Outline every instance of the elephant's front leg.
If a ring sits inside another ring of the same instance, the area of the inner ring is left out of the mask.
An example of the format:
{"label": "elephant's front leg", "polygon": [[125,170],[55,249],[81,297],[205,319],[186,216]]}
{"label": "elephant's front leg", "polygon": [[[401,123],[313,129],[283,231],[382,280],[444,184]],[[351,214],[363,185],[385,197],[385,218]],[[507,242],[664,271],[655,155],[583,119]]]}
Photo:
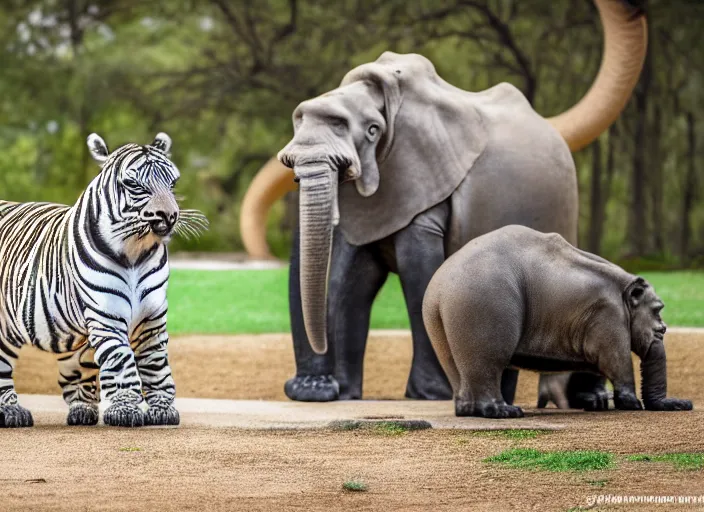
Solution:
{"label": "elephant's front leg", "polygon": [[394,236],[394,242],[396,261],[410,320],[413,340],[413,354],[411,370],[405,394],[407,398],[428,399],[452,399],[451,387],[433,349],[424,325],[422,315],[422,305],[425,292],[430,280],[445,259],[444,238],[445,228],[447,224],[448,210],[446,202],[433,208],[415,218],[413,222]]}
{"label": "elephant's front leg", "polygon": [[361,247],[353,246],[347,243],[341,233],[336,230],[329,281],[328,316],[328,336],[331,345],[335,347],[335,374],[340,386],[340,399],[361,399],[363,388],[363,367],[373,302],[388,276],[388,271],[378,252],[378,248],[373,244]]}
{"label": "elephant's front leg", "polygon": [[104,411],[103,418],[106,425],[132,427],[143,426],[145,422],[145,415],[141,408],[144,398],[142,394],[142,386],[133,351],[128,341],[127,324],[119,320],[109,320],[103,317],[90,319],[87,314],[90,346],[95,349],[95,360],[99,367],[100,395],[101,401],[110,403],[109,407]]}
{"label": "elephant's front leg", "polygon": [[[291,328],[296,368],[296,375],[285,383],[284,389],[286,396],[292,400],[301,401],[324,402],[339,399],[339,384],[333,375],[335,370],[334,358],[335,350],[334,343],[329,343],[327,354],[318,355],[312,350],[307,336],[303,318],[300,279],[300,257],[299,228],[297,224],[294,232],[289,271],[289,308]],[[331,264],[336,265],[333,258]]]}
{"label": "elephant's front leg", "polygon": [[141,334],[133,344],[137,365],[142,382],[143,390],[148,406],[145,418],[145,425],[177,425],[181,422],[179,414],[174,406],[175,392],[175,384],[169,363],[167,350],[169,337],[166,330],[165,317],[160,315],[157,318],[146,322]]}

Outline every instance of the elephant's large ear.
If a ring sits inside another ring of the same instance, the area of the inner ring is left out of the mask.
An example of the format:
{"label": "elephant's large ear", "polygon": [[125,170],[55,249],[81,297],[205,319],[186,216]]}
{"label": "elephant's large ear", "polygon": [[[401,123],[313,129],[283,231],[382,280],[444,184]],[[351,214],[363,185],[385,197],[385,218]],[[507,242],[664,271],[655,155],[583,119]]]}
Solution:
{"label": "elephant's large ear", "polygon": [[357,245],[363,245],[383,238],[407,226],[415,216],[448,198],[467,175],[486,145],[488,137],[482,117],[476,108],[472,94],[453,87],[440,78],[429,60],[419,55],[400,55],[386,51],[376,62],[363,65],[350,71],[343,80],[342,85],[362,80],[376,84],[384,98],[384,114],[387,126],[376,152],[379,174],[378,191],[365,198],[350,183],[340,186],[340,226],[348,242]]}
{"label": "elephant's large ear", "polygon": [[625,299],[630,309],[632,310],[640,306],[645,295],[645,292],[649,285],[643,278],[638,277],[629,285],[625,293]]}

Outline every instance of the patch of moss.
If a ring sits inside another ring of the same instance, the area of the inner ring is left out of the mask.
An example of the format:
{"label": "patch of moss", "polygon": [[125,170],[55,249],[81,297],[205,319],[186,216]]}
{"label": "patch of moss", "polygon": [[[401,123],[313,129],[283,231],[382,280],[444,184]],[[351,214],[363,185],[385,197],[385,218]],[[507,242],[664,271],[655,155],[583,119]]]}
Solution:
{"label": "patch of moss", "polygon": [[520,440],[533,439],[541,435],[547,434],[551,430],[537,429],[503,429],[499,430],[492,430],[476,431],[472,433],[473,436],[480,437],[490,437],[514,440]]}
{"label": "patch of moss", "polygon": [[376,433],[386,435],[398,435],[403,434],[409,431],[428,429],[433,427],[427,421],[419,420],[378,421],[358,420],[344,420],[331,422],[329,426],[331,429],[340,431],[367,430]]}
{"label": "patch of moss", "polygon": [[583,471],[607,469],[612,467],[614,455],[606,452],[590,451],[566,451],[544,452],[536,449],[514,448],[503,452],[497,455],[484,459],[484,462],[502,464],[512,468],[525,469],[534,469],[552,471]]}
{"label": "patch of moss", "polygon": [[603,479],[605,480],[588,480],[585,482],[592,486],[597,487],[604,487],[608,482],[608,480]]}
{"label": "patch of moss", "polygon": [[698,453],[676,453],[652,455],[644,454],[639,454],[628,456],[627,460],[631,461],[648,462],[665,462],[672,463],[678,470],[699,470],[704,468],[704,453]]}
{"label": "patch of moss", "polygon": [[356,480],[352,480],[344,482],[342,486],[344,490],[351,492],[365,492],[368,490],[368,486],[363,482]]}

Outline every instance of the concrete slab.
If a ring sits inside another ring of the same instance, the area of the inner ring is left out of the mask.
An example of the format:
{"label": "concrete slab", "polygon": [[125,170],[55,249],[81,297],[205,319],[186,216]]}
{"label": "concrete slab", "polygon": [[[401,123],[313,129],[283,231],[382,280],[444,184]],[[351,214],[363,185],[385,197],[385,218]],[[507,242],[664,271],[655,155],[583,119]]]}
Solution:
{"label": "concrete slab", "polygon": [[[359,421],[366,423],[395,420],[416,422],[427,421],[432,428],[469,430],[524,429],[539,429],[556,430],[564,428],[558,419],[562,413],[571,411],[544,410],[540,411],[526,411],[526,417],[521,419],[494,420],[481,418],[456,418],[451,401],[375,400],[343,401],[324,403],[308,403],[284,401],[231,400],[181,398],[176,400],[176,406],[181,414],[181,427],[237,428],[261,430],[276,429],[310,429],[331,428],[345,421]],[[60,396],[42,395],[20,395],[20,403],[32,412],[36,426],[64,426],[68,408]]]}

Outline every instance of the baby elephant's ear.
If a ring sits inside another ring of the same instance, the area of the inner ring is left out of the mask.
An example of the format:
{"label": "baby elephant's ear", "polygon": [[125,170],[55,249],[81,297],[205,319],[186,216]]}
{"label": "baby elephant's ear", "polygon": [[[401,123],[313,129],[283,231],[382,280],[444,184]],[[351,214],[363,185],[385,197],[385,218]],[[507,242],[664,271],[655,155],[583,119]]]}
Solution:
{"label": "baby elephant's ear", "polygon": [[169,154],[171,149],[172,141],[170,137],[164,132],[159,132],[156,136],[154,140],[150,145],[154,147],[167,154]]}
{"label": "baby elephant's ear", "polygon": [[626,291],[627,300],[630,307],[634,309],[641,305],[643,299],[645,295],[645,291],[649,285],[645,280],[641,278],[637,278],[633,283],[631,283]]}
{"label": "baby elephant's ear", "polygon": [[87,145],[93,158],[102,165],[107,159],[109,154],[108,148],[104,140],[99,135],[95,133],[91,133],[87,139]]}

